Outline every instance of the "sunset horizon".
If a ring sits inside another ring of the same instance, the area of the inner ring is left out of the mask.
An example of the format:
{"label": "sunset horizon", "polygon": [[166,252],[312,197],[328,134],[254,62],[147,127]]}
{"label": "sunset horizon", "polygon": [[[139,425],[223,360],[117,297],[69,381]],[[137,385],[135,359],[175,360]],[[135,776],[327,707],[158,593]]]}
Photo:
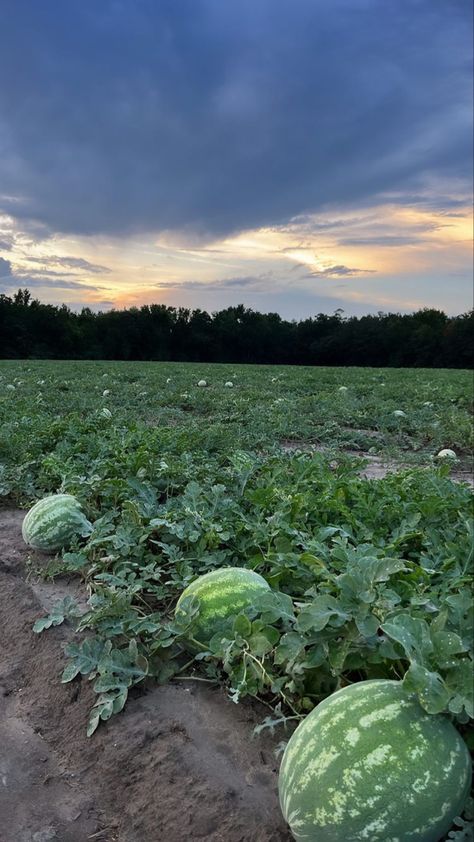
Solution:
{"label": "sunset horizon", "polygon": [[299,1],[290,11],[284,2],[222,5],[210,0],[197,3],[103,3],[27,5],[31,26],[22,26],[23,2],[6,2],[8,11],[0,38],[0,70],[7,81],[0,93],[0,293],[9,296],[25,286],[42,302],[96,310],[122,309],[152,303],[214,311],[241,303],[253,309],[297,319],[342,308],[347,315],[437,308],[452,316],[472,308],[472,89],[469,3],[459,0],[448,5],[411,0],[381,6],[371,0]]}

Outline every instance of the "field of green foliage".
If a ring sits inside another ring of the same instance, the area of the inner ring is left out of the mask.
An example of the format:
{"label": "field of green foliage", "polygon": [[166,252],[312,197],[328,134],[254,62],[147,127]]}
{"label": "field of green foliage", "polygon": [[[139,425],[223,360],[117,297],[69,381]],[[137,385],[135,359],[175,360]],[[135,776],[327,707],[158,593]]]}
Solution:
{"label": "field of green foliage", "polygon": [[[94,527],[90,537],[47,565],[47,576],[71,570],[88,584],[90,598],[85,614],[69,598],[36,624],[36,632],[67,618],[78,625],[76,641],[68,646],[63,681],[71,681],[79,672],[92,680],[98,697],[89,722],[89,733],[124,706],[130,687],[151,679],[161,682],[187,677],[224,683],[235,702],[247,695],[258,697],[269,708],[264,727],[302,716],[323,698],[348,683],[371,677],[401,678],[429,713],[448,712],[469,741],[468,722],[473,717],[471,576],[473,555],[472,494],[468,485],[450,479],[452,468],[468,470],[472,443],[472,378],[467,371],[351,369],[182,364],[14,361],[0,363],[0,504],[28,506],[49,493],[63,491],[77,496]],[[178,623],[173,610],[180,593],[197,575],[224,566],[248,567],[263,575],[274,590],[229,622],[227,633],[191,655],[186,642],[197,608],[191,602]],[[360,476],[365,456],[376,456],[403,467],[379,480]],[[442,448],[454,449],[458,462],[436,458]]]}

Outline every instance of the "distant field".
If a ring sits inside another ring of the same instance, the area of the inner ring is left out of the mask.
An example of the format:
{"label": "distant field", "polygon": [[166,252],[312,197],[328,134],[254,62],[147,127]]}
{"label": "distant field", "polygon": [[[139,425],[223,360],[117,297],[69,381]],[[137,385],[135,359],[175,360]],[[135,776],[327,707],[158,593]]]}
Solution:
{"label": "distant field", "polygon": [[[300,712],[344,681],[371,675],[402,675],[409,663],[389,664],[396,654],[370,652],[380,637],[367,644],[381,620],[407,610],[412,617],[431,620],[451,595],[465,592],[464,570],[473,552],[469,522],[470,492],[463,480],[470,480],[472,381],[468,371],[396,370],[173,364],[17,361],[0,363],[0,501],[25,506],[57,490],[77,496],[94,526],[92,537],[47,566],[48,576],[68,570],[82,574],[93,594],[88,622],[101,640],[111,638],[120,649],[136,638],[141,657],[148,658],[162,634],[167,658],[145,672],[162,680],[179,669],[180,633],[168,627],[171,610],[184,587],[198,575],[221,566],[244,566],[260,571],[271,585],[297,601],[312,599],[316,583],[334,600],[342,571],[353,564],[362,592],[333,616],[332,647],[325,654],[312,690],[302,665],[295,670],[293,656],[304,660],[304,649],[284,653],[273,645],[292,624],[283,614],[260,653],[278,676],[276,698]],[[368,619],[364,564],[387,564],[398,579]],[[268,693],[267,680],[259,674],[242,679],[239,649],[234,667],[226,666],[239,695]],[[417,675],[418,692],[434,693],[436,709],[448,706],[451,693],[459,693],[459,677],[441,693],[430,672]],[[458,634],[467,618],[453,614],[451,632]],[[455,450],[455,462],[436,458],[441,448]],[[405,564],[425,571],[406,580]],[[126,687],[145,678],[139,671]],[[143,627],[135,619],[152,615]],[[354,637],[354,618],[361,637]]]}
{"label": "distant field", "polygon": [[[472,377],[470,372],[456,370],[324,368],[147,363],[0,361],[0,483],[16,497],[32,496],[36,490],[53,488],[72,470],[80,470],[84,461],[97,460],[112,447],[114,461],[119,462],[128,446],[150,454],[190,452],[226,455],[235,449],[266,451],[280,447],[314,446],[333,451],[377,455],[411,464],[429,465],[441,448],[453,448],[459,457],[458,468],[469,468],[472,449]],[[208,381],[206,389],[196,386],[200,378]],[[111,418],[102,417],[104,408],[111,412]],[[223,386],[228,380],[234,387]]]}
{"label": "distant field", "polygon": [[[62,679],[66,686],[80,674],[90,679],[72,685],[71,700],[87,685],[68,737],[80,728],[92,735],[102,721],[121,711],[134,687],[131,710],[140,711],[139,689],[154,693],[158,684],[223,685],[234,703],[249,696],[261,729],[283,736],[318,703],[339,688],[370,678],[398,678],[430,714],[447,713],[472,747],[474,739],[468,723],[474,716],[472,688],[472,495],[467,483],[472,442],[472,377],[468,371],[352,369],[180,364],[16,361],[0,363],[0,521],[4,589],[23,583],[6,603],[5,629],[12,627],[9,658],[16,668],[20,643],[31,658],[33,621],[38,632],[66,621],[67,659]],[[188,644],[199,607],[191,600],[176,619],[173,611],[182,592],[199,575],[224,567],[246,567],[261,574],[272,589],[234,616],[197,653]],[[21,539],[22,508],[57,490],[76,495],[93,527],[90,537],[75,540],[67,553],[45,555],[29,550]],[[37,639],[49,654],[41,690],[32,692],[32,711],[47,710],[46,725],[56,735],[57,703],[46,702],[59,651],[55,636],[47,631]],[[135,734],[128,715],[117,718],[117,732],[100,728],[99,741],[120,733]],[[271,810],[263,839],[273,839],[279,813],[270,790]],[[436,457],[443,447],[456,451],[454,463]],[[154,793],[155,772],[144,778]],[[202,712],[212,697],[199,696]],[[210,764],[220,763],[218,746]],[[30,595],[40,596],[44,611]],[[236,728],[231,712],[228,729]]]}

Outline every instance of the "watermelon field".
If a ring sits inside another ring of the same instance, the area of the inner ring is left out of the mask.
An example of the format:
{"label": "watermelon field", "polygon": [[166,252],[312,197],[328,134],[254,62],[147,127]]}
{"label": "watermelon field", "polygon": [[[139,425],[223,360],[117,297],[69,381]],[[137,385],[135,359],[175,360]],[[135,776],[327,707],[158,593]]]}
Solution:
{"label": "watermelon field", "polygon": [[[359,842],[433,842],[473,840],[472,801],[465,801],[469,780],[464,751],[474,748],[473,645],[472,372],[457,370],[294,367],[24,360],[0,362],[0,625],[4,639],[0,657],[0,842],[123,842],[201,840],[233,842]],[[367,782],[355,747],[365,738],[356,706],[346,715],[351,752],[341,748],[330,728],[317,760],[310,753],[314,731],[293,733],[349,693],[366,690],[364,716],[372,728]],[[401,779],[406,782],[411,826],[400,826]],[[404,732],[395,730],[398,703],[412,716]],[[403,755],[404,775],[398,779],[405,734],[412,726],[415,742]],[[293,757],[296,746],[308,746],[304,764]],[[328,795],[315,808],[314,785]]]}

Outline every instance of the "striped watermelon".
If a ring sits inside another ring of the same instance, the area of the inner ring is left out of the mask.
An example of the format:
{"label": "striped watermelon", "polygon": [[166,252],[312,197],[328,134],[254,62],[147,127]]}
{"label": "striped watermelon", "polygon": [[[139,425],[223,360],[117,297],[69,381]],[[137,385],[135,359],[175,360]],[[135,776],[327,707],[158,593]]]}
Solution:
{"label": "striped watermelon", "polygon": [[280,805],[295,839],[299,842],[420,842],[438,842],[449,829],[455,816],[462,811],[470,787],[471,769],[469,753],[460,735],[447,718],[426,714],[416,700],[406,694],[400,681],[370,680],[355,684],[338,691],[318,705],[299,726],[288,743],[282,761],[279,778]]}
{"label": "striped watermelon", "polygon": [[211,638],[224,624],[226,619],[230,616],[238,613],[243,609],[251,605],[254,597],[263,590],[268,590],[269,586],[265,579],[253,571],[243,568],[220,568],[199,577],[184,590],[179,599],[176,608],[176,616],[179,616],[181,603],[187,596],[194,595],[199,599],[200,607],[200,612],[193,629],[193,637],[201,643],[207,644]]}
{"label": "striped watermelon", "polygon": [[56,494],[44,498],[35,504],[29,511],[23,520],[22,531],[24,541],[35,549],[52,552],[68,547],[74,537],[80,536],[84,537],[90,534],[92,526],[83,513],[80,503],[73,496],[66,494]]}

